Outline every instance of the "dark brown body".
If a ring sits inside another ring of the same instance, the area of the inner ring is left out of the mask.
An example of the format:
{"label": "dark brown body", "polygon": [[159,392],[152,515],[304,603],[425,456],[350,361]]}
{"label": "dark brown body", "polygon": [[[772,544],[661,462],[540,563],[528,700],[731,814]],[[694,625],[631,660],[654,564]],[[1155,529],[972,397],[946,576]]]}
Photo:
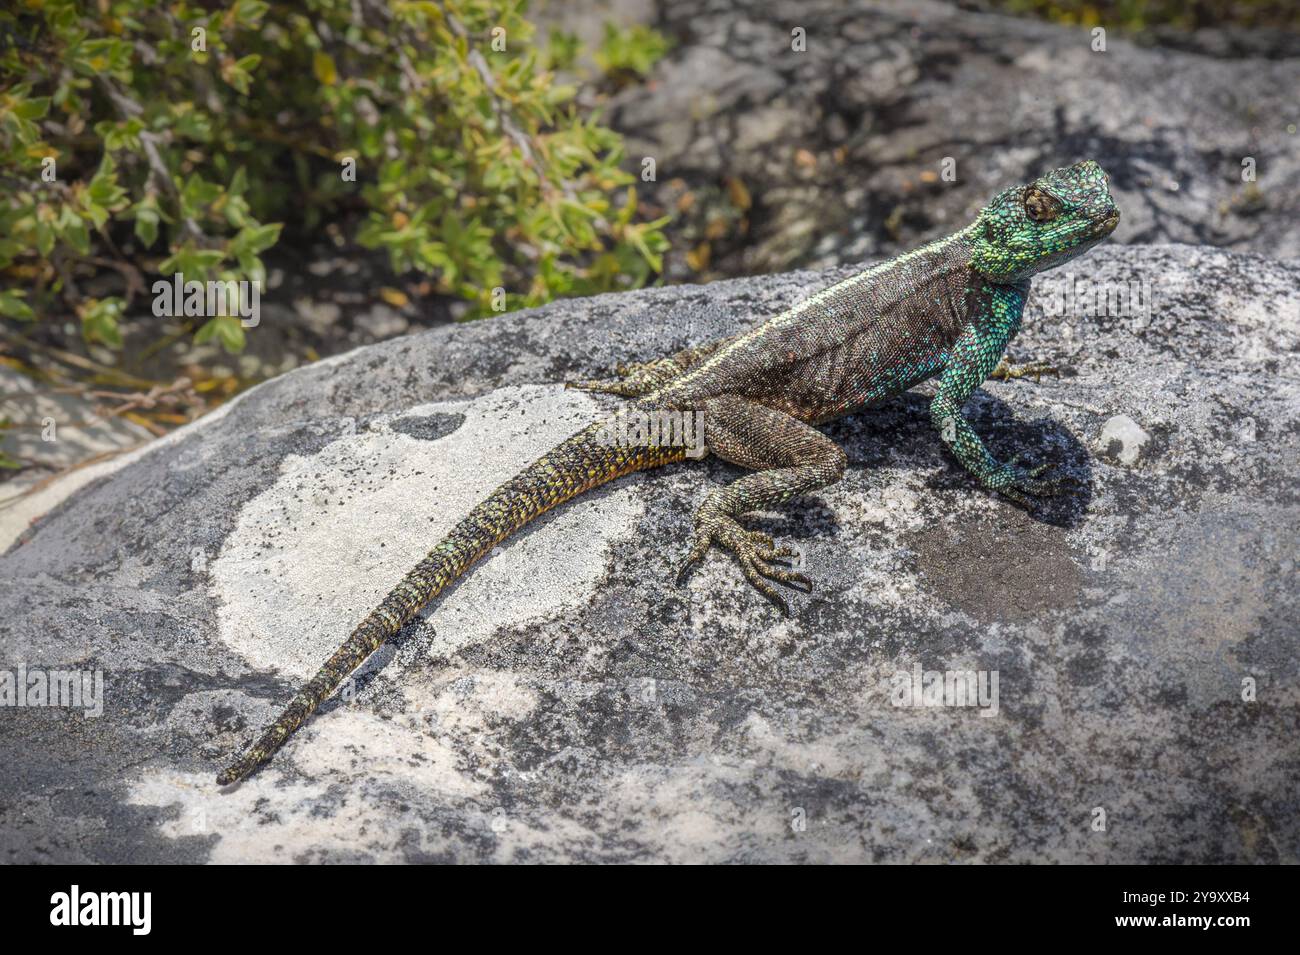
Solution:
{"label": "dark brown body", "polygon": [[849,413],[902,392],[942,370],[950,348],[978,308],[983,280],[968,267],[969,251],[962,232],[885,264],[851,277],[758,326],[752,332],[723,342],[703,361],[656,393],[653,400],[675,407],[689,407],[723,395],[733,395],[777,410],[805,423],[819,423]]}

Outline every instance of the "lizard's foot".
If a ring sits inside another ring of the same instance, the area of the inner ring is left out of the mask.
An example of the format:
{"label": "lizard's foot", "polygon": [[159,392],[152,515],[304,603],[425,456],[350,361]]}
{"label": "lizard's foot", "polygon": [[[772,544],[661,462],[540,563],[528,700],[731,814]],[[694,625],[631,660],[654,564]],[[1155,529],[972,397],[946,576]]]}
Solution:
{"label": "lizard's foot", "polygon": [[1033,508],[1034,502],[1030,496],[1053,496],[1061,493],[1069,482],[1067,478],[1041,478],[1051,465],[1043,464],[1030,469],[1021,468],[1018,464],[1020,456],[1016,455],[1008,462],[997,466],[982,482],[984,486],[1005,496],[1028,508]]}
{"label": "lizard's foot", "polygon": [[787,600],[771,581],[802,588],[811,593],[813,583],[806,575],[774,563],[795,555],[788,547],[777,546],[771,537],[763,533],[744,529],[734,518],[724,514],[702,514],[697,519],[691,550],[678,569],[677,582],[681,584],[693,566],[702,560],[712,543],[717,543],[733,553],[749,583],[789,616],[790,610]]}
{"label": "lizard's foot", "polygon": [[1019,378],[1033,378],[1036,383],[1041,380],[1042,375],[1048,374],[1060,376],[1060,369],[1046,362],[1036,361],[1014,367],[1004,359],[990,375],[991,379],[1006,381]]}
{"label": "lizard's foot", "polygon": [[566,387],[593,392],[607,393],[625,397],[642,397],[656,390],[675,373],[681,370],[669,359],[657,359],[649,362],[621,363],[614,368],[618,378],[583,380],[566,383]]}
{"label": "lizard's foot", "polygon": [[607,393],[627,397],[636,397],[642,394],[642,390],[625,380],[617,379],[592,379],[588,380],[569,381],[565,383],[565,389],[569,388],[591,392]]}

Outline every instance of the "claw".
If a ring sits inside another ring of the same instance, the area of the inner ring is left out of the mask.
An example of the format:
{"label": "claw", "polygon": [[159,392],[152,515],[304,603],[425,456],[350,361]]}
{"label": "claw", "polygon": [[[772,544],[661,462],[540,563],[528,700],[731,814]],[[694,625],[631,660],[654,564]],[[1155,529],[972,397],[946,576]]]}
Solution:
{"label": "claw", "polygon": [[1036,503],[1032,498],[1061,495],[1068,487],[1078,486],[1075,482],[1067,477],[1039,478],[1050,469],[1050,464],[1042,464],[1027,470],[1016,466],[1017,457],[1001,467],[991,479],[985,482],[987,487],[1032,510]]}
{"label": "claw", "polygon": [[749,531],[747,535],[752,546],[754,555],[765,562],[772,562],[785,561],[795,556],[795,552],[786,545],[777,545],[771,536],[757,531]]}
{"label": "claw", "polygon": [[676,575],[676,585],[680,587],[684,584],[691,572],[701,561],[707,549],[707,541],[703,547],[696,545],[680,563]]}

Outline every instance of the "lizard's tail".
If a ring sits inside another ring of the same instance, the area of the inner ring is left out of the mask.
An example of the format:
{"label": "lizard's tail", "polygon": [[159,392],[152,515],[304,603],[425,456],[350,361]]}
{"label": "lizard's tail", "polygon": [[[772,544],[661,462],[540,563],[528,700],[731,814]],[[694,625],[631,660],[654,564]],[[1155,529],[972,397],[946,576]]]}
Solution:
{"label": "lizard's tail", "polygon": [[615,421],[605,420],[571,436],[500,487],[472,510],[389,594],[382,603],[367,616],[309,682],[296,695],[282,714],[250,750],[216,777],[220,786],[241,780],[267,761],[322,703],[370,654],[392,637],[428,603],[503,539],[541,514],[582,493],[628,473],[682,460],[687,455],[684,447],[638,447],[607,440]]}

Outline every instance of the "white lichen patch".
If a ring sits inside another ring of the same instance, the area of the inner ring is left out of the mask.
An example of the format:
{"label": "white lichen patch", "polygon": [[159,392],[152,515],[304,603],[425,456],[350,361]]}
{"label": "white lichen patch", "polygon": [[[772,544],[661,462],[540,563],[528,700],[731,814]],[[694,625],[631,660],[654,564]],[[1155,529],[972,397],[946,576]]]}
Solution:
{"label": "white lichen patch", "polygon": [[309,861],[323,856],[378,862],[401,862],[405,857],[401,837],[428,829],[413,805],[389,805],[379,814],[364,782],[339,789],[334,778],[286,781],[277,774],[262,773],[232,790],[224,791],[214,786],[210,775],[163,770],[148,773],[130,789],[127,804],[161,808],[169,817],[159,824],[159,832],[168,839],[214,839],[208,861],[215,864],[258,864]]}
{"label": "white lichen patch", "polygon": [[[405,793],[418,804],[463,804],[484,798],[487,777],[510,769],[476,749],[467,762],[463,739],[487,738],[532,714],[537,695],[513,673],[403,670],[413,645],[440,658],[476,640],[489,640],[496,628],[548,616],[588,598],[603,576],[608,545],[631,527],[642,506],[626,482],[602,495],[589,496],[541,520],[485,559],[429,614],[434,638],[411,642],[383,671],[401,695],[387,697],[383,716],[362,697],[343,697],[310,720],[268,766],[238,787],[220,791],[210,777],[151,770],[133,787],[133,803],[178,809],[179,818],[161,827],[171,837],[217,834],[212,860],[285,861],[303,853],[360,852],[370,859],[402,858],[396,838],[405,827],[400,817],[362,805],[359,796],[341,799],[330,787]],[[309,678],[358,622],[455,523],[502,482],[599,414],[590,398],[554,387],[507,388],[474,400],[423,405],[379,420],[334,441],[313,455],[287,457],[274,484],[244,506],[233,530],[207,571],[216,595],[221,639],[256,668],[278,671],[300,681]],[[348,830],[383,817],[382,830],[359,839]],[[255,725],[270,717],[255,705],[248,716]],[[186,713],[211,705],[208,699],[194,699]],[[415,428],[395,422],[429,418]]]}
{"label": "white lichen patch", "polygon": [[330,780],[351,785],[363,780],[397,784],[403,789],[416,788],[424,794],[442,799],[472,797],[480,794],[485,788],[481,782],[458,769],[456,751],[441,738],[425,729],[416,716],[406,714],[390,719],[381,718],[361,704],[333,709],[317,721],[291,752],[295,766],[314,780]]}
{"label": "white lichen patch", "polygon": [[456,669],[443,673],[435,686],[422,682],[405,687],[404,692],[407,713],[443,732],[453,732],[469,738],[488,732],[505,722],[519,722],[530,716],[537,705],[538,695],[515,674],[505,671]]}
{"label": "white lichen patch", "polygon": [[[471,401],[440,402],[409,409],[335,441],[312,456],[288,456],[275,483],[245,505],[209,574],[218,599],[221,638],[253,666],[307,679],[359,622],[462,516],[505,480],[598,415],[596,404],[584,395],[551,386],[505,388]],[[607,545],[630,527],[641,508],[626,481],[603,495],[574,502],[503,544],[437,605],[429,620],[437,633],[431,648],[441,654],[489,637],[497,627],[545,616],[588,597],[604,573]],[[389,427],[395,420],[438,415],[464,415],[464,423],[436,441],[413,437]]]}
{"label": "white lichen patch", "polygon": [[[385,719],[360,702],[331,707],[304,726],[272,763],[236,787],[218,788],[210,776],[163,769],[147,771],[131,788],[128,803],[164,809],[171,818],[159,825],[161,834],[172,839],[216,836],[209,862],[285,862],[323,856],[384,861],[403,861],[407,852],[429,850],[433,844],[405,845],[411,833],[429,831],[428,823],[407,810],[407,805],[461,807],[455,814],[467,827],[487,826],[506,848],[517,835],[524,845],[542,838],[536,833],[526,837],[527,823],[489,814],[492,796],[486,777],[514,771],[492,756],[494,734],[532,714],[538,697],[512,673],[456,670],[446,673],[432,685],[421,683],[405,687],[399,712]],[[191,716],[211,702],[205,692],[177,711]],[[297,773],[283,771],[290,762]]]}

